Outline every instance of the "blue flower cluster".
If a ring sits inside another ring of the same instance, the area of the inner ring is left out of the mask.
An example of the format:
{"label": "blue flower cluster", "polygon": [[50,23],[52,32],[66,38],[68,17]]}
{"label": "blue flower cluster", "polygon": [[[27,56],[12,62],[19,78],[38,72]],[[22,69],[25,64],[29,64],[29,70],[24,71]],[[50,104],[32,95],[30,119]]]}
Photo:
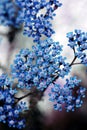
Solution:
{"label": "blue flower cluster", "polygon": [[67,112],[72,111],[76,110],[74,109],[77,108],[81,107],[83,102],[82,99],[83,98],[85,97],[85,93],[86,89],[84,87],[80,87],[79,84],[81,81],[82,80],[78,80],[77,77],[73,76],[75,77],[70,77],[70,79],[66,79],[66,82],[64,86],[62,88],[61,85],[57,84],[58,83],[53,84],[53,86],[51,90],[51,93],[49,93],[50,99],[52,102],[55,102],[54,107],[55,111],[56,110],[62,111],[63,107],[64,109],[64,106]]}
{"label": "blue flower cluster", "polygon": [[15,3],[11,0],[0,0],[0,23],[1,25],[10,26],[14,27],[19,28],[21,24],[21,20],[22,16],[21,17],[21,12],[22,11],[18,10],[18,8]]}
{"label": "blue flower cluster", "polygon": [[[24,23],[24,34],[26,34],[29,36],[33,37],[35,43],[36,42],[38,43],[32,47],[32,52],[28,49],[24,49],[20,50],[19,54],[17,54],[13,65],[11,65],[11,73],[12,78],[16,78],[18,82],[17,87],[23,89],[27,89],[31,90],[32,97],[34,92],[32,88],[34,88],[43,95],[43,94],[48,87],[49,85],[53,85],[52,90],[51,88],[51,93],[49,93],[50,99],[51,101],[55,102],[54,107],[55,110],[59,110],[60,112],[65,106],[66,111],[73,111],[77,108],[82,106],[83,101],[81,99],[85,97],[85,93],[86,89],[81,86],[80,85],[81,80],[78,80],[77,77],[70,77],[70,79],[66,79],[66,83],[62,88],[61,85],[60,85],[56,83],[56,79],[61,78],[65,78],[66,75],[68,75],[72,66],[75,62],[76,58],[80,58],[81,64],[87,65],[87,56],[85,52],[87,49],[87,33],[83,32],[80,30],[75,30],[75,33],[71,32],[67,33],[68,41],[68,46],[72,48],[74,52],[74,56],[75,56],[73,60],[70,64],[66,62],[66,57],[61,56],[62,46],[58,43],[60,42],[55,42],[50,38],[51,36],[54,32],[52,28],[52,23],[51,25],[50,20],[52,20],[55,15],[54,11],[62,5],[58,0],[5,0],[1,0],[0,3],[0,23],[6,25],[7,25],[18,28],[21,23]],[[17,92],[16,87],[14,90],[13,85],[13,83],[10,78],[9,79],[7,75],[3,74],[0,77],[0,122],[7,123],[8,123],[9,127],[16,127],[20,129],[24,127],[25,127],[25,120],[20,117],[20,113],[27,109],[26,104],[25,102],[21,102],[17,104],[21,99],[26,97],[26,95],[20,98],[16,98],[15,95]],[[45,39],[47,40],[41,41],[41,38],[43,35],[49,38]],[[30,95],[28,94],[27,94],[28,97]]]}
{"label": "blue flower cluster", "polygon": [[75,56],[75,57],[80,59],[82,64],[87,65],[87,53],[86,55],[87,47],[87,31],[86,33],[81,31],[82,30],[75,30],[74,33],[72,32],[67,33],[67,36],[69,40],[68,39],[69,43],[68,46],[69,46],[74,50]]}
{"label": "blue flower cluster", "polygon": [[70,67],[68,63],[65,62],[65,58],[59,55],[62,50],[62,46],[59,45],[59,42],[55,42],[50,38],[48,38],[48,39],[44,41],[40,41],[40,44],[36,44],[38,45],[31,47],[34,49],[31,51],[28,49],[22,49],[16,57],[14,61],[14,63],[11,67],[12,71],[12,74],[14,78],[18,79],[18,86],[19,88],[23,88],[32,89],[30,88],[34,86],[38,89],[42,91],[46,88],[48,87],[48,85],[52,83],[55,78],[57,79],[58,77],[56,76],[63,77],[69,73],[71,67]]}
{"label": "blue flower cluster", "polygon": [[51,19],[53,19],[54,14],[55,16],[54,12],[56,9],[62,5],[58,0],[47,0],[49,1],[45,0],[16,0],[16,4],[23,10],[23,17],[22,21],[24,22],[24,34],[27,34],[28,36],[32,36],[34,40],[34,42],[38,42],[43,35],[47,36],[45,37],[50,37],[54,32],[52,28],[52,24],[50,22]]}
{"label": "blue flower cluster", "polygon": [[[66,63],[66,57],[63,57],[61,56],[62,46],[60,46],[59,42],[55,42],[50,38],[47,39],[36,44],[36,46],[33,46],[31,51],[28,49],[22,49],[16,57],[14,61],[14,63],[11,67],[12,71],[12,76],[18,80],[18,87],[21,88],[32,89],[30,88],[35,87],[41,91],[45,92],[44,91],[50,84],[54,84],[53,88],[52,89],[52,93],[48,95],[51,95],[50,100],[55,102],[56,100],[56,104],[54,106],[55,109],[61,111],[62,109],[63,104],[64,104],[67,111],[74,111],[76,107],[81,107],[82,103],[82,98],[85,97],[85,91],[86,89],[82,87],[79,87],[79,83],[82,82],[75,77],[71,77],[70,80],[66,79],[66,83],[63,88],[59,85],[55,83],[56,79],[61,78],[59,77],[63,78],[67,75],[68,75],[72,66],[75,62],[76,58],[79,58],[81,61],[81,63],[86,64],[86,62],[84,63],[82,61],[84,58],[84,54],[86,58],[86,56],[85,52],[86,48],[86,33],[84,33],[79,30],[75,30],[75,34],[73,33],[68,33],[67,36],[69,39],[69,44],[68,44],[73,50],[75,55],[74,59],[71,63]],[[76,55],[80,53],[81,50],[82,55],[80,56]],[[83,46],[85,43],[85,49]],[[79,37],[79,41],[78,39]],[[82,39],[83,37],[83,41]]]}
{"label": "blue flower cluster", "polygon": [[7,123],[9,127],[16,127],[20,129],[24,127],[25,127],[25,120],[20,118],[19,114],[25,110],[25,105],[24,107],[23,102],[21,102],[17,105],[15,104],[16,102],[15,95],[17,92],[17,90],[12,88],[12,81],[6,76],[8,75],[2,74],[0,77],[0,122]]}

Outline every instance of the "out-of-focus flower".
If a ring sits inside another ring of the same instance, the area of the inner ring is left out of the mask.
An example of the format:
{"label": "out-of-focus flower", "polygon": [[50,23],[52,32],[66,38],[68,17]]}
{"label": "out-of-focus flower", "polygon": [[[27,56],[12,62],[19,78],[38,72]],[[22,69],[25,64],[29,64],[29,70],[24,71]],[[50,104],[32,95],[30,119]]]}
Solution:
{"label": "out-of-focus flower", "polygon": [[14,4],[16,3],[11,0],[1,0],[0,3],[0,23],[1,25],[10,26],[17,28],[19,28],[21,24],[21,13],[20,9],[17,8],[19,7]]}
{"label": "out-of-focus flower", "polygon": [[[16,103],[15,95],[17,92],[16,87],[14,90],[12,87],[12,82],[10,78],[8,78],[8,76],[4,74],[3,73],[0,77],[0,122],[7,123],[8,123],[8,126],[11,127],[16,127],[20,129],[21,128],[25,127],[25,120],[20,118],[20,113],[23,112],[26,108],[26,104],[24,103],[20,102],[18,105],[14,103]],[[24,106],[22,105],[24,104]]]}

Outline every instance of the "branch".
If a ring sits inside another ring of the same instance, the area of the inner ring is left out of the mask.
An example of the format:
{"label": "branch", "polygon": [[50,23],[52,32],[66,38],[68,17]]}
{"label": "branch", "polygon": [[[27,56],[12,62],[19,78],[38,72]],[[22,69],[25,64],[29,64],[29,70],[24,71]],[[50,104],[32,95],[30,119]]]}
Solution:
{"label": "branch", "polygon": [[15,97],[16,100],[17,98],[17,102],[18,102],[23,99],[33,94],[30,92],[25,95],[20,97]]}
{"label": "branch", "polygon": [[73,65],[81,65],[83,63],[78,62],[80,63],[73,63]]}
{"label": "branch", "polygon": [[[74,63],[77,57],[77,56],[74,56],[74,59],[72,61],[69,66],[71,67],[72,65],[81,64],[79,63]],[[54,80],[53,78],[52,83],[54,82],[59,78],[58,71],[54,73],[58,73],[54,76]],[[44,89],[43,92],[44,93],[47,89],[50,84],[47,86],[48,87]],[[75,48],[73,48],[74,54],[75,55]],[[59,67],[60,67],[60,66],[59,65]]]}
{"label": "branch", "polygon": [[74,64],[76,63],[74,63],[77,57],[76,55],[69,66],[72,66]]}

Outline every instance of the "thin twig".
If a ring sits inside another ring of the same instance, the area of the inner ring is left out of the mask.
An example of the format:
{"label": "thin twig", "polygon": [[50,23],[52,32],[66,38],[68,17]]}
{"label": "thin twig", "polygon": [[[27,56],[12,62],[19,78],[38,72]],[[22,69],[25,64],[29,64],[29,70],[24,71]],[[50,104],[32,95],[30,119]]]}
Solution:
{"label": "thin twig", "polygon": [[74,63],[77,57],[76,55],[72,61],[69,66],[72,66]]}
{"label": "thin twig", "polygon": [[30,92],[25,95],[20,97],[15,97],[16,100],[17,98],[17,102],[18,102],[23,99],[33,94]]}
{"label": "thin twig", "polygon": [[83,63],[78,62],[80,63],[74,63],[71,65],[81,65]]}

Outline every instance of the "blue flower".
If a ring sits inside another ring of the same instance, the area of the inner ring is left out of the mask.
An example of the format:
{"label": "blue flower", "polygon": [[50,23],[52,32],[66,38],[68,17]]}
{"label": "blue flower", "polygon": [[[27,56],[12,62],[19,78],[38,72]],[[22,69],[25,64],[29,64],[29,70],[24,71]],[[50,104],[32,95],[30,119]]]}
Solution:
{"label": "blue flower", "polygon": [[77,77],[70,77],[70,79],[66,79],[66,82],[64,86],[62,88],[61,85],[57,84],[58,83],[53,84],[51,89],[51,93],[49,93],[50,99],[50,101],[55,102],[54,107],[55,110],[57,110],[61,111],[63,108],[64,106],[67,112],[69,111],[73,111],[77,108],[82,106],[83,102],[82,99],[83,98],[85,97],[85,93],[86,89],[85,88],[80,86],[79,88],[79,82],[80,84],[81,80],[78,80]]}
{"label": "blue flower", "polygon": [[32,51],[31,51],[27,49],[22,49],[16,57],[14,61],[14,63],[11,67],[12,72],[12,76],[18,80],[18,87],[21,88],[26,88],[30,89],[34,86],[38,89],[42,91],[50,85],[53,81],[55,77],[55,76],[59,76],[63,78],[64,76],[68,74],[71,68],[68,63],[65,62],[66,58],[61,56],[60,55],[60,54],[62,50],[62,46],[59,45],[59,42],[55,42],[50,38],[49,38],[44,41],[42,41],[38,44],[37,45],[32,47]]}
{"label": "blue flower", "polygon": [[[16,87],[14,90],[12,87],[12,82],[10,78],[5,74],[2,74],[0,77],[0,104],[1,102],[0,107],[0,122],[4,123],[8,123],[8,126],[11,127],[16,127],[21,129],[22,128],[25,126],[24,119],[21,119],[20,117],[20,113],[24,111],[24,110],[28,108],[26,108],[26,103],[20,102],[17,106],[16,101],[15,95],[17,92]],[[22,123],[19,123],[20,122]]]}
{"label": "blue flower", "polygon": [[0,24],[7,26],[11,26],[14,27],[19,28],[21,24],[21,18],[22,18],[21,14],[21,10],[18,10],[19,7],[15,5],[15,3],[10,0],[1,0],[0,3]]}
{"label": "blue flower", "polygon": [[87,65],[86,59],[87,55],[86,53],[87,49],[87,32],[83,32],[80,30],[74,30],[76,31],[67,33],[68,43],[69,41],[68,46],[69,46],[74,50],[74,54],[76,58],[80,59],[81,62],[79,62],[85,65]]}
{"label": "blue flower", "polygon": [[62,5],[58,0],[47,0],[49,1],[43,0],[39,0],[41,1],[35,0],[30,0],[32,1],[26,0],[16,0],[16,2],[17,6],[18,6],[22,9],[23,13],[22,12],[23,17],[22,22],[24,22],[24,35],[32,36],[34,40],[34,42],[39,42],[41,37],[44,35],[47,37],[50,37],[54,32],[52,28],[52,23],[51,25],[50,20],[52,20],[55,15],[54,12],[56,9]]}

